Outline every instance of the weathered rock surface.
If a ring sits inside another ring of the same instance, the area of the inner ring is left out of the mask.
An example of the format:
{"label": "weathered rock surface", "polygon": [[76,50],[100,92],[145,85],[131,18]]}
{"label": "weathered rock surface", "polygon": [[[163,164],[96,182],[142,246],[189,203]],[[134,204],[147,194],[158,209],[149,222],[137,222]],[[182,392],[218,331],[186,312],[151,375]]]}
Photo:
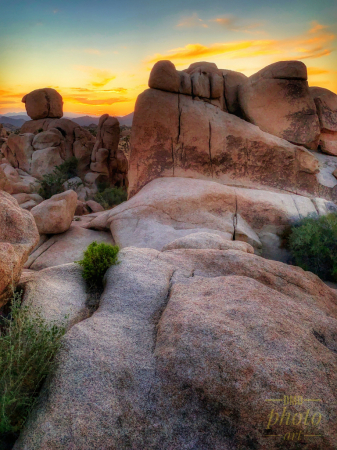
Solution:
{"label": "weathered rock surface", "polygon": [[161,60],[156,63],[153,67],[150,74],[149,83],[149,87],[155,89],[177,93],[179,92],[180,86],[180,77],[174,65],[171,61],[165,60]]}
{"label": "weathered rock surface", "polygon": [[59,326],[65,326],[68,330],[75,324],[89,317],[89,310],[87,305],[88,297],[86,284],[81,274],[82,270],[79,266],[73,263],[44,269],[37,272],[32,272],[27,278],[20,282],[20,289],[24,291],[23,299],[23,303],[37,309],[41,312],[41,316],[48,322],[53,322]]}
{"label": "weathered rock surface", "polygon": [[305,65],[298,61],[284,61],[271,64],[250,77],[239,86],[239,103],[245,119],[256,125],[264,131],[298,145],[302,145],[313,150],[317,149],[320,132],[320,127],[315,104],[310,94],[307,79],[307,70]]}
{"label": "weathered rock surface", "polygon": [[62,233],[68,230],[74,216],[77,204],[77,195],[73,190],[69,190],[62,193],[55,195],[36,206],[31,210],[38,228],[40,234],[57,234]]}
{"label": "weathered rock surface", "polygon": [[[205,250],[186,249],[160,252],[154,250],[128,248],[119,253],[120,264],[110,268],[106,276],[106,286],[98,310],[88,319],[72,327],[65,337],[63,346],[58,356],[56,372],[46,383],[34,411],[15,445],[15,450],[72,448],[80,450],[133,448],[138,449],[208,449],[235,450],[254,447],[275,450],[284,447],[284,434],[302,431],[301,442],[308,448],[334,450],[336,433],[337,345],[335,333],[337,322],[337,294],[311,273],[241,251]],[[304,399],[322,399],[309,407],[305,404],[286,407],[291,416],[288,425],[271,425],[268,431],[268,420],[273,408],[281,417],[283,404],[271,404],[268,399],[281,399],[294,393]],[[309,421],[315,416],[313,423],[321,416],[319,427],[303,425],[307,408],[311,409]],[[318,433],[314,443],[302,435]],[[299,416],[292,422],[294,413],[303,414],[297,426]]]}
{"label": "weathered rock surface", "polygon": [[321,132],[319,145],[322,152],[335,156],[337,156],[337,95],[330,90],[318,87],[311,87],[310,90],[311,95],[315,102],[320,123]]}
{"label": "weathered rock surface", "polygon": [[[113,245],[114,241],[110,232],[89,230],[75,225],[74,221],[68,230],[64,233],[53,236],[47,240],[30,255],[24,267],[27,268],[40,271],[41,270],[50,267],[59,266],[81,260],[86,249],[92,242],[97,241],[98,243],[103,242]],[[79,224],[82,222],[75,222]]]}
{"label": "weathered rock surface", "polygon": [[7,302],[12,295],[21,273],[22,267],[26,261],[30,252],[35,246],[39,239],[38,231],[31,213],[20,208],[16,200],[6,192],[0,191],[0,307]]}
{"label": "weathered rock surface", "polygon": [[290,192],[307,196],[316,196],[332,199],[337,198],[337,193],[318,182],[316,175],[319,171],[319,163],[315,156],[302,147],[295,146],[284,140],[262,131],[257,127],[204,101],[194,100],[189,96],[150,89],[141,94],[137,100],[131,138],[131,152],[129,162],[129,198],[138,192],[145,184],[158,177],[189,177],[212,180],[224,184],[244,187],[266,189]]}
{"label": "weathered rock surface", "polygon": [[45,88],[43,89],[38,89],[31,92],[23,97],[22,101],[25,105],[28,116],[34,120],[48,118],[61,118],[63,115],[63,101],[62,97],[55,89],[49,88]]}
{"label": "weathered rock surface", "polygon": [[222,69],[221,71],[223,75],[224,83],[224,92],[227,109],[229,113],[236,115],[240,118],[242,115],[239,100],[239,86],[244,83],[248,79],[245,75],[239,72],[228,70]]}
{"label": "weathered rock surface", "polygon": [[238,241],[232,241],[224,238],[219,235],[214,233],[202,232],[198,232],[179,238],[163,247],[162,251],[172,250],[179,249],[205,249],[228,250],[237,250],[249,253],[254,253],[254,248],[249,244],[244,242]]}
{"label": "weathered rock surface", "polygon": [[337,207],[334,203],[318,198],[310,199],[302,196],[228,186],[210,181],[176,177],[172,178],[166,177],[154,180],[143,188],[139,193],[126,202],[102,214],[88,223],[87,227],[100,230],[110,229],[116,243],[122,248],[131,246],[161,250],[173,241],[195,233],[203,232],[214,233],[228,240],[244,241],[253,246],[257,252],[268,258],[286,261],[289,255],[282,248],[282,234],[289,225],[303,217],[336,211]]}

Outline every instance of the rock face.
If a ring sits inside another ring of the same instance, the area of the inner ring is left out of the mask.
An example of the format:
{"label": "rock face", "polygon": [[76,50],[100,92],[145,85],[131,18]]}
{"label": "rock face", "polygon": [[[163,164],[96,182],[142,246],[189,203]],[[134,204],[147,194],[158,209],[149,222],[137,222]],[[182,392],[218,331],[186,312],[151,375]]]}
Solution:
{"label": "rock face", "polygon": [[73,190],[69,190],[62,193],[55,195],[36,206],[31,210],[38,228],[40,234],[57,234],[62,233],[68,230],[74,216],[77,204],[77,194]]}
{"label": "rock face", "polygon": [[337,95],[326,89],[318,87],[311,87],[310,90],[311,95],[315,102],[320,123],[321,132],[319,144],[321,151],[330,155],[337,156]]}
{"label": "rock face", "polygon": [[[119,253],[120,264],[110,268],[106,276],[106,286],[98,310],[88,319],[73,326],[67,334],[57,360],[56,372],[46,383],[34,411],[15,445],[15,450],[98,449],[210,449],[233,450],[253,448],[283,449],[286,433],[301,433],[300,442],[308,448],[334,449],[337,430],[335,399],[337,384],[336,328],[337,324],[337,292],[328,287],[311,273],[240,251],[182,249],[162,252],[154,250],[128,248]],[[276,423],[276,412],[280,420],[283,409],[282,399],[293,394],[304,399],[321,399],[312,405],[300,404],[285,407],[290,416],[286,424]],[[303,419],[310,408],[309,424]],[[305,434],[316,434],[314,443]],[[271,404],[271,399],[279,399],[281,403]]]}
{"label": "rock face", "polygon": [[12,196],[0,190],[0,307],[6,303],[12,295],[20,276],[23,264],[26,262],[29,254],[38,242],[39,238],[38,231],[31,213],[20,208],[17,202]]}
{"label": "rock face", "polygon": [[257,127],[204,101],[195,100],[189,96],[150,89],[141,94],[137,100],[131,138],[131,152],[129,162],[129,197],[131,197],[150,181],[159,177],[189,177],[212,180],[220,183],[246,187],[288,191],[303,195],[312,195],[335,199],[335,194],[318,182],[316,175],[319,170],[319,164],[315,156],[302,147],[295,146],[282,139],[262,131]]}
{"label": "rock face", "polygon": [[31,92],[23,97],[22,101],[25,105],[28,116],[34,120],[48,118],[61,118],[63,115],[63,101],[62,97],[55,89],[49,88],[45,88],[43,89],[38,89]]}
{"label": "rock face", "polygon": [[310,94],[307,79],[307,70],[305,65],[298,61],[285,61],[272,64],[248,78],[239,88],[239,103],[246,120],[258,126],[262,130],[298,145],[303,145],[310,149],[316,150],[319,142],[320,127],[315,104]]}
{"label": "rock face", "polygon": [[284,230],[296,221],[309,215],[323,215],[337,210],[335,203],[318,198],[310,199],[302,196],[226,186],[211,181],[173,177],[166,177],[153,180],[131,199],[94,219],[85,226],[99,230],[106,230],[110,229],[116,243],[122,248],[131,246],[161,250],[176,240],[188,236],[192,238],[195,233],[205,232],[215,234],[224,239],[246,242],[254,247],[256,252],[268,258],[287,261],[288,255],[282,247]]}

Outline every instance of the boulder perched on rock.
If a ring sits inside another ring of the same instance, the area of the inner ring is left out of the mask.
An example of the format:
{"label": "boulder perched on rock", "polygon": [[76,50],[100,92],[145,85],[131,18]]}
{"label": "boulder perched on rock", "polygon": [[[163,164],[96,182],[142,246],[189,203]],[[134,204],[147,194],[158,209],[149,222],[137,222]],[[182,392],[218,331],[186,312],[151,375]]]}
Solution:
{"label": "boulder perched on rock", "polygon": [[156,249],[171,248],[172,242],[187,237],[193,240],[193,234],[203,232],[215,234],[220,238],[228,240],[230,246],[233,240],[249,243],[257,253],[272,259],[287,261],[289,255],[283,248],[283,233],[293,223],[309,215],[321,215],[337,211],[337,205],[320,198],[309,198],[297,195],[228,186],[205,180],[175,177],[165,177],[154,180],[148,184],[136,195],[129,200],[95,218],[85,226],[97,230],[110,230],[116,243],[122,248],[131,246]]}
{"label": "boulder perched on rock", "polygon": [[[209,250],[184,249],[159,252],[155,250],[128,248],[120,252],[118,265],[111,267],[106,274],[106,286],[97,311],[90,318],[73,326],[66,335],[57,359],[56,371],[47,381],[33,412],[15,445],[14,450],[74,449],[220,449],[267,448],[273,450],[283,448],[286,434],[301,433],[300,443],[311,448],[334,450],[337,430],[335,399],[337,380],[336,328],[337,324],[337,294],[311,273],[238,250]],[[300,402],[284,406],[283,399],[295,396],[300,399],[320,399],[312,404]],[[290,416],[287,423],[276,423],[276,414],[281,418],[283,407]],[[304,434],[315,434],[314,447],[309,444],[313,441]],[[310,425],[306,425],[304,419],[308,408]],[[51,308],[48,302],[41,302],[47,311]]]}
{"label": "boulder perched on rock", "polygon": [[275,189],[306,195],[311,195],[332,198],[337,195],[318,182],[316,175],[319,170],[319,163],[315,156],[304,148],[293,145],[285,140],[264,132],[257,127],[204,101],[196,101],[190,96],[150,89],[142,93],[137,99],[131,137],[131,151],[129,159],[129,197],[133,196],[147,183],[155,178],[168,176],[189,177],[212,180],[222,183],[252,188]]}
{"label": "boulder perched on rock", "polygon": [[20,276],[22,268],[27,259],[29,254],[37,244],[39,239],[38,231],[33,217],[30,212],[21,209],[16,200],[6,192],[0,191],[0,307],[7,302],[12,295]]}
{"label": "boulder perched on rock", "polygon": [[45,88],[43,89],[38,89],[31,92],[23,97],[22,101],[25,105],[28,116],[34,120],[48,118],[61,118],[63,115],[63,101],[62,97],[55,89],[49,88]]}
{"label": "boulder perched on rock", "polygon": [[298,61],[281,61],[266,67],[250,77],[239,86],[239,103],[245,119],[254,124],[264,131],[298,145],[303,145],[310,149],[316,150],[319,142],[320,128],[315,104],[310,94],[307,79],[307,70],[305,65]]}
{"label": "boulder perched on rock", "polygon": [[319,145],[322,152],[335,156],[337,156],[337,95],[330,90],[318,87],[311,87],[310,90],[311,95],[315,102],[320,123],[321,132]]}
{"label": "boulder perched on rock", "polygon": [[149,87],[155,89],[178,93],[180,89],[180,77],[174,65],[171,61],[165,60],[161,60],[156,63],[152,68],[149,80]]}
{"label": "boulder perched on rock", "polygon": [[68,230],[74,216],[77,204],[77,194],[73,190],[69,190],[62,193],[55,195],[36,206],[31,210],[38,228],[40,234],[57,234],[62,233]]}

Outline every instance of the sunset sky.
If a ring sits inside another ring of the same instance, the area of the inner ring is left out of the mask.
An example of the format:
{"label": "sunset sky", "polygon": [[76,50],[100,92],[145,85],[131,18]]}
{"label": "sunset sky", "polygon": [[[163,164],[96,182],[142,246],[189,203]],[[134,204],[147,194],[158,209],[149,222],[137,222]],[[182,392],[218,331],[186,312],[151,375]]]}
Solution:
{"label": "sunset sky", "polygon": [[52,87],[60,92],[64,100],[64,111],[84,115],[99,115],[106,113],[113,115],[124,115],[133,111],[136,98],[146,88],[150,70],[157,60],[170,59],[180,71],[196,61],[206,61],[215,62],[219,68],[235,70],[250,75],[274,61],[293,59],[302,60],[308,66],[309,84],[325,87],[337,93],[337,0],[284,0],[277,2],[266,0],[238,0],[229,2],[222,0],[181,0],[159,1],[149,0],[47,1],[34,1],[0,0],[0,113],[25,111],[20,98],[35,88]]}

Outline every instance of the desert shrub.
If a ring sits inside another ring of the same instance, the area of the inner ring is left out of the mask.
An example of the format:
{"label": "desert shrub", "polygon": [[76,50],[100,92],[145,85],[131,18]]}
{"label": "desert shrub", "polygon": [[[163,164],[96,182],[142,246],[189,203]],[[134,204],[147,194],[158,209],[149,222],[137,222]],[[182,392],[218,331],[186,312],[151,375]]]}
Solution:
{"label": "desert shrub", "polygon": [[127,200],[127,195],[126,191],[122,188],[118,187],[105,187],[103,191],[102,189],[100,192],[100,186],[99,188],[99,192],[95,195],[94,200],[97,202],[101,204],[104,209],[108,209],[114,206],[116,206],[123,202]]}
{"label": "desert shrub", "polygon": [[82,260],[76,262],[83,267],[82,276],[86,280],[89,290],[101,290],[103,286],[103,278],[107,269],[113,265],[118,264],[118,257],[119,247],[104,243],[98,243],[95,241],[89,245],[84,253],[84,256]]}
{"label": "desert shrub", "polygon": [[44,199],[48,199],[54,195],[58,194],[64,191],[63,183],[69,179],[78,176],[78,159],[75,157],[71,157],[59,166],[56,166],[52,173],[44,175],[40,186],[39,193]]}
{"label": "desert shrub", "polygon": [[303,219],[291,228],[291,232],[288,238],[288,246],[293,258],[295,264],[303,268],[314,273],[324,280],[331,281],[337,281],[337,213],[333,213],[328,215],[319,217],[308,217]]}
{"label": "desert shrub", "polygon": [[38,309],[31,310],[29,306],[21,305],[21,294],[15,293],[10,306],[10,312],[7,317],[1,317],[0,330],[0,447],[6,443],[10,436],[18,433],[23,426],[30,411],[35,401],[43,380],[51,370],[54,355],[60,346],[60,340],[66,331],[63,327],[48,324],[42,317]]}

